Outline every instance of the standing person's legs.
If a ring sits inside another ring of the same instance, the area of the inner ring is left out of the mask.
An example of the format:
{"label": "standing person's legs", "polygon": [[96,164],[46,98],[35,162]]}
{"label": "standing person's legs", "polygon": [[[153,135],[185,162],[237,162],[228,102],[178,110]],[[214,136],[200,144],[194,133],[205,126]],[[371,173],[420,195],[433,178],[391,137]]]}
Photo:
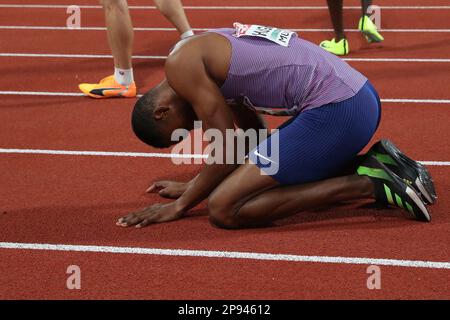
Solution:
{"label": "standing person's legs", "polygon": [[105,16],[105,21],[107,29],[107,36],[109,44],[114,60],[115,70],[114,77],[117,82],[122,85],[128,85],[133,82],[132,59],[133,33],[133,28],[129,12],[128,5],[126,0],[102,0]]}
{"label": "standing person's legs", "polygon": [[132,63],[133,28],[126,0],[99,0],[104,9],[105,21],[107,29],[107,38],[114,60],[114,74],[103,79],[98,83],[81,83],[78,88],[85,94],[91,97],[96,98],[129,97],[135,97],[137,89],[134,81]]}
{"label": "standing person's legs", "polygon": [[362,10],[361,15],[363,16],[367,14],[368,7],[369,8],[372,4],[372,0],[361,0],[361,8]]}
{"label": "standing person's legs", "polygon": [[155,4],[160,11],[176,28],[180,35],[182,39],[193,35],[194,34],[190,26],[184,10],[182,4],[180,0],[154,0]]}
{"label": "standing person's legs", "polygon": [[[340,40],[345,38],[344,28],[343,23],[343,0],[327,0],[328,7],[333,26],[334,30],[335,36],[336,41],[340,41]],[[372,5],[372,0],[361,0],[361,17],[367,14],[368,7]]]}
{"label": "standing person's legs", "polygon": [[362,32],[366,39],[369,43],[378,42],[382,42],[384,39],[382,35],[378,32],[378,28],[371,20],[368,15],[368,9],[372,4],[372,0],[361,0],[361,17],[358,24],[358,29]]}
{"label": "standing person's legs", "polygon": [[332,21],[335,37],[331,40],[326,40],[321,42],[320,45],[322,48],[334,54],[339,55],[345,55],[349,53],[349,47],[348,42],[345,36],[343,22],[343,0],[327,0],[328,7],[330,16]]}
{"label": "standing person's legs", "polygon": [[345,38],[343,23],[343,0],[327,0],[328,7],[334,30],[335,36],[336,41],[339,41]]}
{"label": "standing person's legs", "polygon": [[[125,97],[135,97],[137,91],[134,79],[132,65],[133,29],[127,2],[126,0],[99,0],[104,9],[108,42],[114,58],[115,71],[113,76],[106,77],[98,83],[83,83],[79,85],[80,90],[87,95],[94,98]],[[155,0],[156,5],[163,15],[167,17],[175,26],[180,33],[182,39],[186,38],[193,35],[180,0]]]}

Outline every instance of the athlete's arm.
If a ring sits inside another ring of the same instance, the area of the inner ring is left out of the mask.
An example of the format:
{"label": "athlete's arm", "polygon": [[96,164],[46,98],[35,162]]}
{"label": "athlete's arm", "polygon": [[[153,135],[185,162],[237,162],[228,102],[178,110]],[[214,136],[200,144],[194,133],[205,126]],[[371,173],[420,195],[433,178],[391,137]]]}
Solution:
{"label": "athlete's arm", "polygon": [[[192,105],[197,116],[202,122],[203,130],[214,129],[218,130],[226,138],[226,129],[234,129],[233,115],[226,103],[216,83],[211,79],[206,70],[199,51],[192,50],[196,46],[189,46],[189,51],[185,48],[171,55],[166,62],[166,76],[169,83],[176,93],[185,99]],[[139,211],[131,213],[119,219],[116,224],[123,227],[135,226],[139,228],[155,223],[167,222],[182,218],[185,212],[192,208],[208,196],[237,166],[236,164],[207,164],[195,179],[187,185],[186,191],[174,202],[163,204],[157,204]],[[227,159],[227,154],[224,141],[223,150],[223,159]]]}
{"label": "athlete's arm", "polygon": [[[166,63],[166,76],[170,85],[180,96],[188,101],[193,107],[198,119],[202,121],[202,130],[215,129],[222,134],[223,139],[223,152],[222,163],[227,159],[227,149],[225,143],[226,129],[234,129],[233,114],[231,110],[227,105],[216,83],[209,75],[202,57],[200,48],[196,46],[187,46],[171,56]],[[207,164],[196,178],[183,194],[176,202],[177,209],[184,212],[195,206],[204,199],[236,168],[236,164]]]}

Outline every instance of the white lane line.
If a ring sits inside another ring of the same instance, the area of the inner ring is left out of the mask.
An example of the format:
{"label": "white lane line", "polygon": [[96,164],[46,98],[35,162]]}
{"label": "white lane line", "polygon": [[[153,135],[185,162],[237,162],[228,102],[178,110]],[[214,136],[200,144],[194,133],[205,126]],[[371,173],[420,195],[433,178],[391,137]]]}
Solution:
{"label": "white lane line", "polygon": [[417,161],[424,165],[433,166],[450,166],[450,161],[421,161]]}
{"label": "white lane line", "polygon": [[[21,25],[15,26],[10,26],[2,25],[0,29],[27,30],[51,30],[74,31],[104,31],[107,29],[104,27],[82,27],[77,29],[73,29],[62,26],[25,26]],[[417,33],[450,33],[450,29],[380,29],[379,32]],[[330,28],[290,28],[290,30],[297,32],[301,32],[305,33],[310,32],[331,32],[334,30]],[[169,31],[173,32],[178,31],[174,28],[156,27],[135,27],[133,31],[155,31],[159,32],[164,31]],[[193,28],[194,31],[206,31],[212,28]],[[360,30],[356,29],[345,29],[346,32],[360,32]]]}
{"label": "white lane line", "polygon": [[24,91],[0,91],[0,95],[22,95],[41,96],[84,96],[84,94],[80,92],[81,93],[69,92],[44,92]]}
{"label": "white lane line", "polygon": [[[48,54],[26,53],[0,53],[0,57],[25,57],[48,58],[68,58],[95,59],[99,59],[112,58],[112,55],[104,54],[51,54],[53,53]],[[148,55],[136,55],[131,58],[136,59],[166,59],[168,56]],[[447,61],[441,61],[444,62],[450,62],[450,59],[432,59],[430,60],[449,60]],[[430,61],[428,62],[434,62]],[[435,62],[441,62],[437,61]]]}
{"label": "white lane line", "polygon": [[441,104],[450,104],[450,99],[441,99],[443,100],[435,99],[381,99],[381,102],[390,103],[413,103],[434,104],[432,103]]}
{"label": "white lane line", "polygon": [[[0,154],[29,154],[52,155],[59,155],[82,156],[106,156],[115,157],[156,158],[191,158],[198,159],[207,158],[207,155],[199,154],[185,154],[163,153],[153,153],[131,152],[118,152],[96,151],[61,150],[30,149],[18,149],[0,148]],[[450,166],[450,161],[418,161],[425,165],[436,166]]]}
{"label": "white lane line", "polygon": [[152,153],[130,152],[117,152],[95,151],[56,150],[29,149],[8,149],[0,148],[0,154],[33,154],[56,155],[86,156],[97,156],[120,157],[150,158],[185,158],[189,159],[191,158],[198,159],[207,158],[207,155],[197,154],[186,154],[164,153]]}
{"label": "white lane line", "polygon": [[174,249],[144,248],[140,247],[95,246],[91,245],[42,244],[32,243],[22,243],[0,242],[0,249],[40,250],[48,251],[83,252],[105,253],[126,254],[152,255],[163,256],[199,257],[206,258],[238,259],[272,261],[305,262],[316,263],[339,264],[372,265],[379,265],[399,267],[439,269],[450,269],[450,262],[445,262],[413,260],[355,257],[327,256],[311,256],[305,255],[283,254],[246,252],[202,250]]}
{"label": "white lane line", "polygon": [[[30,91],[0,91],[0,95],[14,95],[35,96],[69,96],[76,97],[85,96],[83,93],[79,92],[50,92]],[[138,94],[137,97],[138,98],[142,97],[142,94]]]}
{"label": "white lane line", "polygon": [[[0,91],[0,95],[15,95],[38,96],[72,96],[76,97],[80,96],[84,96],[84,94],[80,92],[81,93],[73,92],[44,92],[36,91],[38,92],[32,91]],[[381,99],[381,102],[388,103],[411,103],[432,104],[450,104],[450,99]],[[138,98],[142,96],[142,94],[138,94]]]}
{"label": "white lane line", "polygon": [[[41,54],[37,53],[0,53],[0,57],[25,57],[48,58],[70,58],[93,59],[101,59],[112,58],[112,55],[104,54],[68,54],[44,53]],[[450,58],[343,58],[343,60],[353,62],[403,62],[426,63],[450,63]],[[155,55],[136,55],[131,58],[138,60],[142,59],[147,60],[162,60],[167,58],[167,56]]]}
{"label": "white lane line", "polygon": [[[184,6],[184,10],[328,10],[328,6]],[[378,6],[382,9],[391,10],[445,10],[450,9],[450,6],[443,5],[427,6]],[[44,8],[51,9],[65,9],[70,5],[53,5],[31,4],[0,4],[0,8],[23,8],[40,9]],[[128,9],[135,10],[157,10],[156,6],[143,6],[131,5]],[[99,5],[78,5],[82,9],[100,9],[103,7]],[[344,9],[361,10],[361,6],[344,6]]]}
{"label": "white lane line", "polygon": [[410,62],[421,63],[425,62],[440,63],[446,63],[450,62],[450,59],[445,58],[443,59],[439,58],[433,59],[435,58],[343,58],[343,60],[353,62],[351,61],[358,62]]}

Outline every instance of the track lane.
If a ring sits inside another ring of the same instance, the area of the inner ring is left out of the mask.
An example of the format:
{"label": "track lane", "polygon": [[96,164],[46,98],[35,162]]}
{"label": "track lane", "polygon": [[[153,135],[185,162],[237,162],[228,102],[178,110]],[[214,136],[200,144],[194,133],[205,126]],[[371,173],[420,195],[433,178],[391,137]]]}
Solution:
{"label": "track lane", "polygon": [[[0,274],[1,299],[189,299],[431,299],[449,299],[448,287],[449,273],[442,270],[417,270],[387,267],[381,267],[382,277],[382,290],[368,290],[366,286],[367,277],[366,266],[307,264],[296,264],[281,262],[261,262],[232,260],[165,257],[78,253],[43,252],[0,250],[0,264],[3,270],[11,270],[11,272]],[[67,267],[74,264],[81,267],[81,291],[66,289]]]}
{"label": "track lane", "polygon": [[[0,78],[0,91],[33,91],[44,92],[50,90],[57,92],[78,92],[78,84],[82,82],[94,82],[106,75],[112,73],[112,58],[98,59],[90,58],[84,59],[9,57],[0,57],[0,64],[5,65],[2,69],[4,77]],[[450,94],[445,85],[450,73],[450,63],[373,62],[349,61],[349,64],[367,76],[377,89],[382,98],[425,99],[450,99]],[[135,59],[134,64],[135,75],[139,91],[144,93],[155,84],[159,82],[164,76],[163,68],[164,60],[160,59]],[[16,74],[27,74],[28,81],[10,83],[11,79],[18,76]]]}
{"label": "track lane", "polygon": [[[105,31],[52,30],[43,32],[38,30],[0,30],[0,38],[4,39],[0,45],[0,53],[31,53],[104,54],[110,54]],[[349,38],[351,49],[350,57],[417,58],[446,58],[450,56],[444,52],[450,52],[450,33],[429,34],[425,33],[390,33],[388,38],[381,44],[368,45],[359,33],[350,33]],[[170,49],[178,39],[177,33],[172,31],[154,32],[135,32],[134,55],[167,55]],[[307,40],[317,43],[331,35],[327,32],[302,33],[301,36]],[[160,36],[158,41],[153,40],[158,33]]]}
{"label": "track lane", "polygon": [[[193,213],[194,217],[183,219],[172,223],[155,225],[141,230],[120,228],[114,225],[117,218],[131,211],[162,200],[156,195],[145,195],[144,190],[154,180],[164,178],[185,181],[196,174],[198,166],[175,167],[169,159],[136,159],[126,158],[16,155],[1,155],[0,160],[2,171],[2,206],[0,230],[0,242],[51,243],[187,249],[240,251],[310,255],[383,258],[437,261],[450,261],[449,252],[446,248],[449,240],[448,230],[450,223],[448,203],[442,200],[430,209],[433,216],[433,223],[427,224],[404,219],[398,210],[377,210],[366,205],[367,201],[311,212],[305,212],[279,223],[278,228],[233,231],[221,230],[210,226],[202,204]],[[449,195],[448,167],[430,167],[441,199],[446,199]]]}
{"label": "track lane", "polygon": [[[188,10],[186,12],[192,27],[201,27],[208,28],[230,26],[236,21],[244,23],[269,24],[289,28],[332,28],[328,10],[319,10]],[[382,10],[382,29],[450,29],[450,24],[449,16],[450,10],[399,10]],[[54,9],[42,8],[1,8],[0,13],[0,20],[2,25],[66,26],[66,21],[69,16],[64,8]],[[172,27],[171,23],[162,16],[158,10],[141,10],[130,10],[134,27]],[[104,14],[102,9],[81,9],[81,23],[83,27],[104,27]],[[359,10],[344,10],[344,24],[346,28],[356,29],[360,15]],[[418,15],[422,19],[415,19]]]}
{"label": "track lane", "polygon": [[[298,6],[299,4],[298,0],[277,0],[276,4],[271,0],[227,0],[226,5],[242,5],[265,6]],[[377,0],[377,4],[382,5],[405,5],[409,6],[418,5],[423,5],[423,0]],[[183,0],[183,4],[186,6],[193,5],[224,5],[223,1],[219,0]],[[43,0],[23,0],[19,1],[7,0],[0,0],[0,3],[11,4],[9,3],[30,4],[43,4],[47,2]],[[427,0],[426,5],[448,5],[448,1],[444,0]],[[149,5],[148,0],[128,0],[129,5]],[[315,6],[319,5],[322,6],[327,6],[324,4],[318,4],[316,0],[302,0],[301,5],[308,6],[306,5]],[[356,0],[347,0],[345,6],[360,6],[360,1]],[[69,5],[73,4],[73,0],[58,0],[51,3],[54,4],[65,4]],[[83,5],[93,5],[92,0],[78,0],[76,4]],[[97,5],[95,1],[94,5]]]}
{"label": "track lane", "polygon": [[[186,179],[197,171],[195,167],[174,168],[169,161],[120,161],[24,156],[0,156],[3,177],[11,187],[7,193],[7,212],[0,214],[3,224],[0,234],[11,239],[67,240],[79,243],[91,241],[147,246],[187,246],[198,245],[251,251],[257,246],[262,250],[291,250],[295,252],[324,252],[335,249],[344,255],[364,253],[390,257],[443,259],[448,261],[448,206],[441,201],[449,196],[443,192],[437,206],[433,207],[434,221],[429,226],[402,220],[393,212],[381,213],[371,209],[356,209],[350,206],[322,212],[308,213],[291,219],[277,229],[242,232],[227,232],[209,227],[206,216],[164,225],[154,226],[139,233],[134,230],[118,230],[110,224],[121,213],[157,200],[156,196],[143,196],[142,189],[158,175]],[[183,258],[127,257],[122,256],[24,252],[0,250],[2,269],[14,271],[0,275],[1,297],[110,298],[267,298],[394,298],[440,298],[448,296],[449,273],[383,268],[383,291],[368,291],[365,286],[367,275],[364,267],[298,264],[294,266],[281,263],[243,264],[235,261],[191,260]],[[66,98],[1,97],[10,115],[6,121],[9,134],[0,136],[8,142],[48,143],[67,147],[69,141],[77,144],[87,138],[94,149],[116,147],[149,150],[136,141],[129,130],[129,106],[123,101],[100,102]],[[431,151],[430,156],[449,156],[445,139],[439,139],[447,130],[448,109],[431,105],[432,111],[416,105],[410,105],[386,104],[380,135],[394,133],[395,141],[419,157]],[[413,57],[433,55],[440,57],[449,50],[446,34],[426,35],[414,34],[412,42],[406,34],[399,34],[382,50],[359,50],[358,55],[367,56],[408,53]],[[87,43],[108,53],[104,32],[98,32],[98,37],[89,32],[89,40],[63,32],[52,37],[50,32],[29,34],[29,40],[40,34],[40,48],[61,48],[75,50],[79,43]],[[81,263],[85,277],[82,293],[69,292],[64,288],[67,264]],[[439,192],[449,190],[448,169],[434,167],[430,169],[436,178]],[[35,41],[17,45],[14,39],[25,34],[16,30],[4,45],[11,48],[34,49]],[[145,53],[154,45],[150,38],[153,33],[137,32],[140,38],[138,50]],[[165,33],[160,50],[164,54],[176,38],[176,32]],[[391,1],[381,0],[376,3],[412,5],[416,1]],[[352,51],[363,42],[352,33]],[[330,34],[311,34],[316,43]],[[346,5],[359,5],[358,1],[347,1]],[[153,81],[147,74],[141,80]],[[261,4],[266,0],[245,2]],[[286,1],[294,6],[299,1]],[[153,172],[157,164],[160,172]],[[138,2],[149,6],[147,1]],[[434,0],[426,4],[439,3]]]}
{"label": "track lane", "polygon": [[[130,127],[130,114],[136,99],[95,100],[81,97],[64,97],[3,96],[1,100],[0,116],[3,120],[3,124],[0,128],[0,148],[30,148],[37,149],[111,151],[159,152],[160,150],[147,147],[135,138]],[[382,137],[390,137],[416,159],[440,161],[450,161],[447,139],[439,139],[446,130],[450,121],[450,110],[448,105],[395,104],[389,103],[384,103],[381,125],[374,139]],[[282,117],[268,117],[269,127],[276,127],[288,118]]]}

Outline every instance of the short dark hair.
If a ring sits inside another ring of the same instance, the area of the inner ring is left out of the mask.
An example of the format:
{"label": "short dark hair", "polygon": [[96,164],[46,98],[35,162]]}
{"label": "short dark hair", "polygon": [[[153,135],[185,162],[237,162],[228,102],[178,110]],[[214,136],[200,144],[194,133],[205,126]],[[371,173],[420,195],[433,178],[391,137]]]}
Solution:
{"label": "short dark hair", "polygon": [[158,148],[166,148],[170,146],[165,139],[161,130],[161,125],[154,118],[153,113],[157,104],[158,92],[159,94],[158,88],[155,87],[139,98],[134,107],[131,119],[132,128],[135,134],[140,140],[148,145]]}

